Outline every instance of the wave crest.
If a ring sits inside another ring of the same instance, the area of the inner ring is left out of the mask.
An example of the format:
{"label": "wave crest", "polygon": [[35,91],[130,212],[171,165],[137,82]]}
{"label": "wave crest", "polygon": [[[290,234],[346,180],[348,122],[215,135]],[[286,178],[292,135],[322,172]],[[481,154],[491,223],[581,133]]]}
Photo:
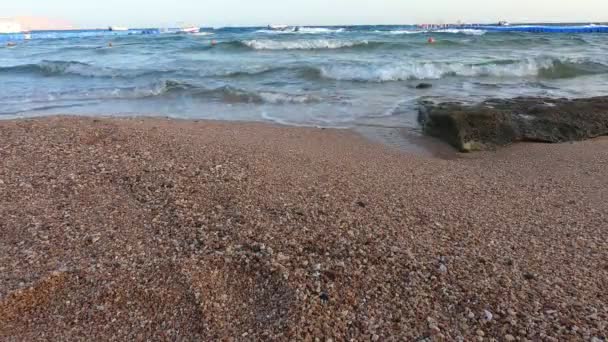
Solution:
{"label": "wave crest", "polygon": [[90,64],[74,61],[58,61],[44,60],[39,63],[32,64],[17,65],[8,67],[0,67],[0,73],[37,74],[43,76],[51,76],[70,75],[86,77],[98,77],[102,78],[125,77],[135,77],[143,75],[147,73],[146,71],[136,70],[113,69],[113,68],[95,66]]}
{"label": "wave crest", "polygon": [[320,39],[316,40],[297,40],[289,41],[267,40],[246,40],[241,43],[254,50],[309,50],[332,49],[352,48],[359,46],[366,46],[370,43],[367,40],[359,41],[331,40],[325,39]]}
{"label": "wave crest", "polygon": [[[26,103],[45,103],[49,101],[74,101],[78,102],[96,100],[126,100],[169,97],[188,97],[194,99],[212,100],[232,104],[246,103],[255,104],[297,104],[316,103],[322,101],[318,97],[308,94],[294,94],[270,91],[259,91],[249,90],[228,86],[224,86],[216,88],[206,88],[178,80],[164,80],[150,84],[134,87],[97,88],[78,91],[60,92],[50,93],[41,98],[29,98]],[[23,103],[22,98],[14,103]]]}
{"label": "wave crest", "polygon": [[436,30],[426,31],[429,32],[445,33],[458,34],[473,35],[478,36],[483,35],[487,33],[488,32],[484,30],[474,29],[439,29],[441,30]]}
{"label": "wave crest", "polygon": [[345,31],[345,29],[343,28],[332,29],[330,28],[310,27],[301,27],[298,32],[304,34],[324,34],[337,33],[341,33]]}
{"label": "wave crest", "polygon": [[206,89],[197,91],[192,94],[195,97],[213,98],[220,101],[233,104],[240,103],[267,104],[303,104],[320,102],[320,99],[308,94],[291,94],[278,92],[264,91],[257,92],[228,86],[212,89]]}
{"label": "wave crest", "polygon": [[474,35],[478,36],[483,35],[487,33],[487,31],[478,29],[444,29],[422,30],[419,29],[415,30],[399,29],[397,30],[392,30],[386,31],[376,30],[375,33],[380,33],[396,35],[409,35],[413,34],[434,33],[461,34],[468,35]]}
{"label": "wave crest", "polygon": [[406,63],[395,65],[376,66],[350,65],[338,65],[322,67],[320,71],[320,76],[328,79],[367,82],[381,82],[414,80],[437,79],[448,77],[489,77],[508,78],[515,77],[568,78],[587,75],[608,73],[608,66],[600,63],[588,61],[562,60],[551,58],[541,58],[517,61],[511,60],[496,61],[491,63],[474,64],[452,63]]}
{"label": "wave crest", "polygon": [[287,30],[275,30],[263,29],[256,31],[256,33],[271,34],[330,34],[346,32],[344,28],[335,28],[313,27],[301,27],[296,31],[295,29]]}

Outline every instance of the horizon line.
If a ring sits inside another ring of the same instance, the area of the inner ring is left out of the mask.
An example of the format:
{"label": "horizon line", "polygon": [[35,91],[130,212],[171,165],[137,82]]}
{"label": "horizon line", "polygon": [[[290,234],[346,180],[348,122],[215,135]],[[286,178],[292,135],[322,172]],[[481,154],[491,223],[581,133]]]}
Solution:
{"label": "horizon line", "polygon": [[[304,24],[288,25],[286,26],[303,27],[341,27],[374,26],[407,26],[430,25],[459,25],[463,26],[476,25],[494,25],[498,22],[472,22],[470,23],[416,23],[384,24],[346,24],[342,25],[338,24],[326,25],[312,25]],[[608,24],[608,21],[574,21],[570,22],[566,21],[521,21],[517,22],[512,22],[511,25],[550,24],[569,24],[573,25],[594,24]],[[203,28],[219,29],[224,28],[262,28],[272,24],[254,25],[241,25],[237,24],[209,26],[194,24],[192,26]],[[87,27],[83,26],[83,27],[74,26],[70,28],[50,30],[31,30],[32,32],[39,31],[64,31],[87,30],[106,30],[110,27],[119,25],[106,25],[108,26],[94,27],[93,26]],[[178,28],[179,26],[171,27],[173,26],[158,25],[160,26],[143,26],[127,27],[130,29],[142,29],[165,28]]]}

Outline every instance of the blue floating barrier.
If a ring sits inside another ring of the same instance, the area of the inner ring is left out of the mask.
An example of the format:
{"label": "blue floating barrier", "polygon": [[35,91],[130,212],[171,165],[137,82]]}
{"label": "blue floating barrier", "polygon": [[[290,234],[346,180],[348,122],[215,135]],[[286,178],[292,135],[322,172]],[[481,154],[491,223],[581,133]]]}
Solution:
{"label": "blue floating barrier", "polygon": [[483,30],[491,32],[518,32],[541,33],[608,33],[608,25],[579,25],[571,26],[549,25],[514,25],[510,26],[488,25],[463,25],[461,26],[453,26],[458,28]]}

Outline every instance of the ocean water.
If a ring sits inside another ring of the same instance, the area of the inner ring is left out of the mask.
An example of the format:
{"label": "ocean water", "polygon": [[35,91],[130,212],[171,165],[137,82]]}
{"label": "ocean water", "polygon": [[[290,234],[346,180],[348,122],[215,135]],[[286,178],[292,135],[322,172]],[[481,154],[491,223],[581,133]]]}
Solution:
{"label": "ocean water", "polygon": [[[417,128],[417,105],[420,99],[479,101],[492,97],[509,98],[519,96],[588,97],[608,94],[608,34],[570,34],[514,33],[451,29],[435,32],[421,32],[405,26],[366,26],[362,27],[304,27],[298,32],[279,32],[258,28],[240,28],[208,29],[197,35],[180,35],[172,34],[43,39],[22,42],[12,48],[0,47],[0,119],[51,114],[114,115],[158,115],[174,117],[276,122],[284,124],[329,127],[367,126]],[[415,89],[420,82],[433,84],[431,89]],[[426,43],[430,35],[437,41],[434,45]]]}

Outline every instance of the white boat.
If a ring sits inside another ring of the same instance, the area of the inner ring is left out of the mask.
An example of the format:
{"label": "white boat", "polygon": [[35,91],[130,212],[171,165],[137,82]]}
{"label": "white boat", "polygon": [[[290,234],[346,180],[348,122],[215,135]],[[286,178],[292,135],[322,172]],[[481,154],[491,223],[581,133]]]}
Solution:
{"label": "white boat", "polygon": [[108,30],[111,31],[128,31],[129,29],[127,27],[117,26],[110,26]]}
{"label": "white boat", "polygon": [[286,31],[290,29],[290,26],[286,25],[268,25],[268,29],[270,30],[279,31]]}
{"label": "white boat", "polygon": [[498,24],[498,26],[510,26],[510,23],[507,21],[499,21]]}
{"label": "white boat", "polygon": [[162,34],[174,34],[178,32],[178,30],[177,29],[173,29],[165,27],[161,28],[160,27],[159,32]]}
{"label": "white boat", "polygon": [[31,40],[32,38],[31,33],[27,32],[25,33],[24,34],[24,40]]}
{"label": "white boat", "polygon": [[200,32],[200,28],[199,27],[191,26],[187,26],[185,27],[181,27],[178,32],[180,33],[189,34],[195,34]]}

